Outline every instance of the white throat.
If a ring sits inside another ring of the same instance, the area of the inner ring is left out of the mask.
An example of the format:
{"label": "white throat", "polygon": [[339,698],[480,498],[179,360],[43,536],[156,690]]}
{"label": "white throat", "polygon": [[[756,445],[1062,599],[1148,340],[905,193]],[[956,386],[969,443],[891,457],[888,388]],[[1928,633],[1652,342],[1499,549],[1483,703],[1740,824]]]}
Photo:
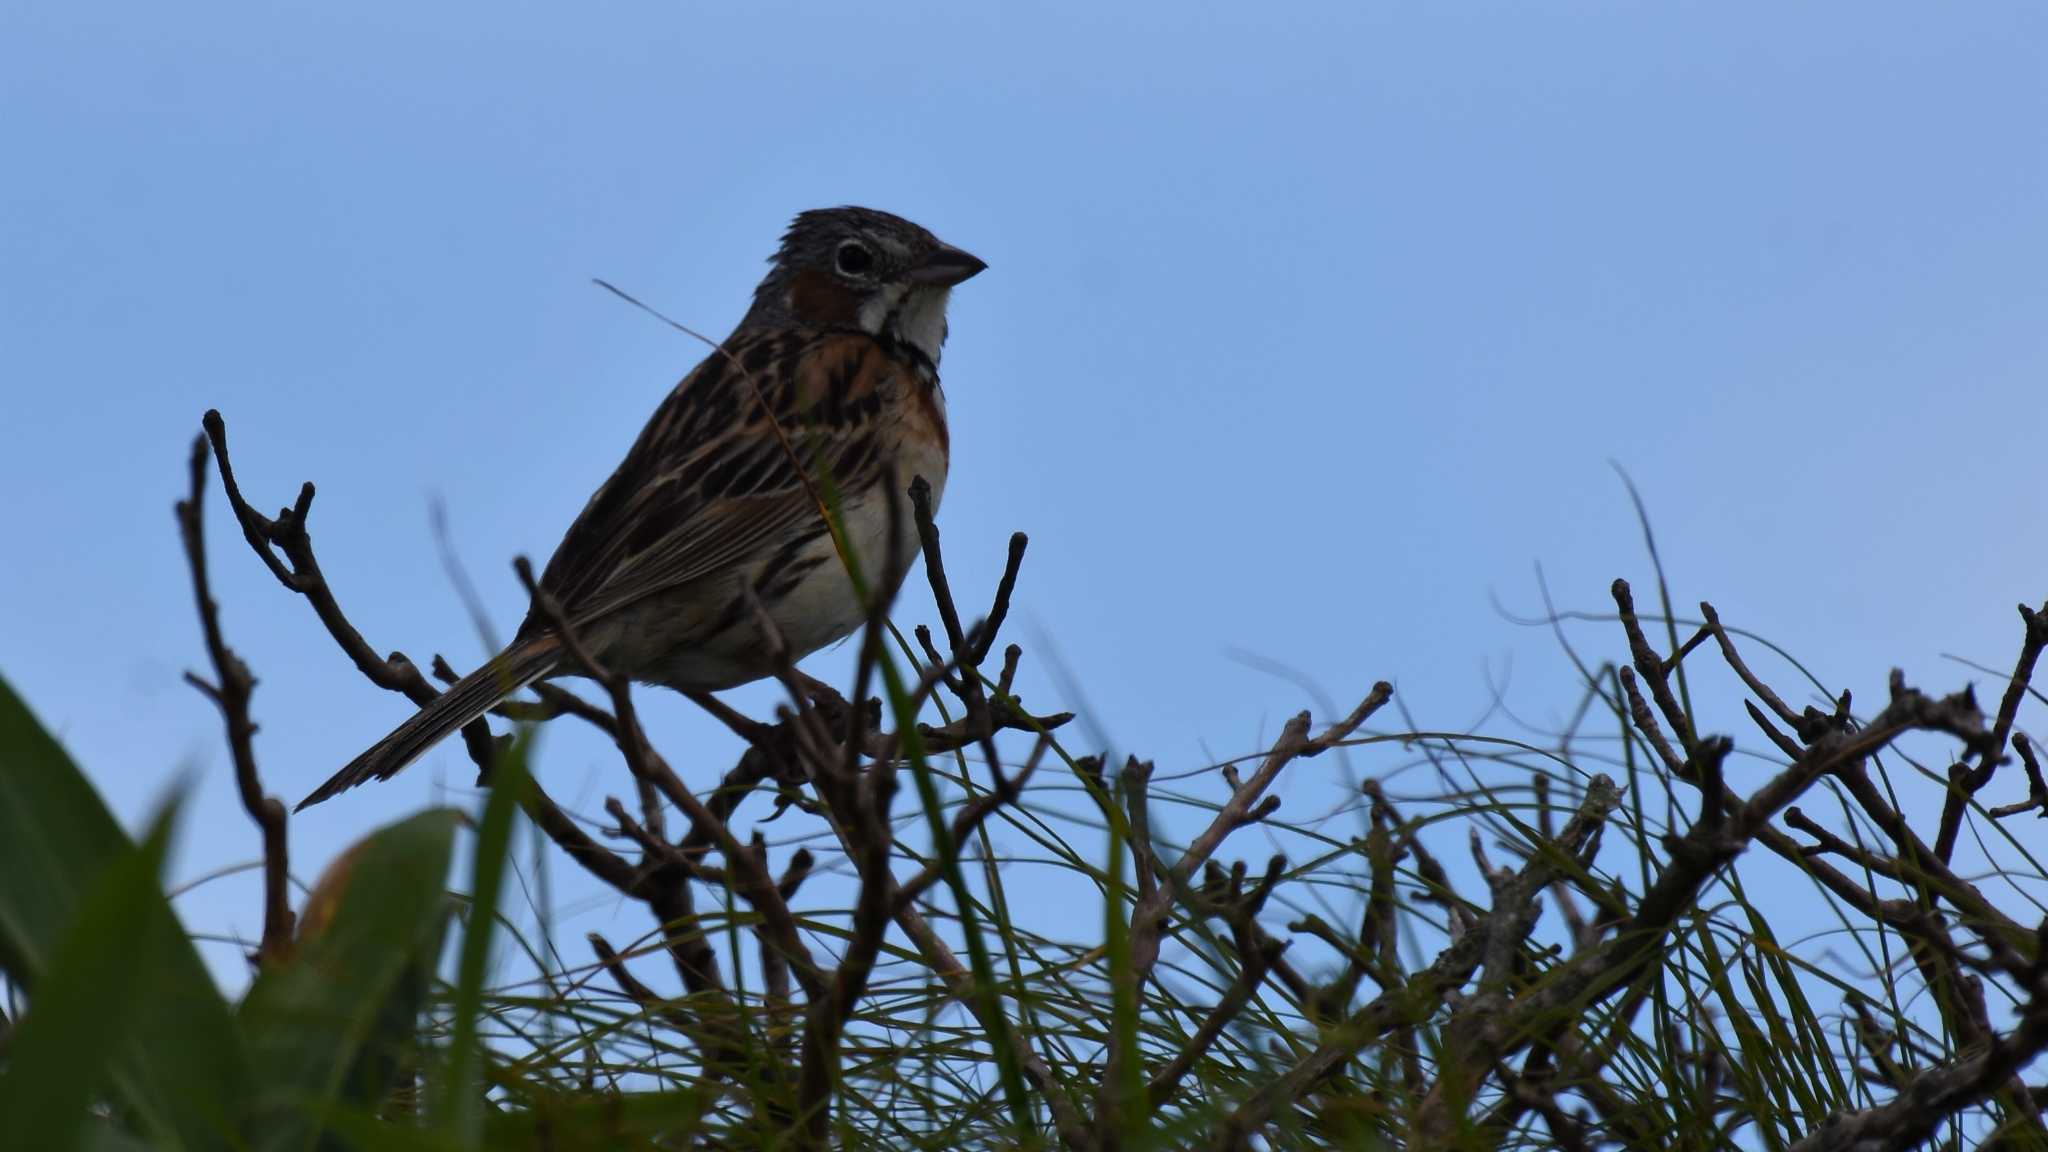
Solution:
{"label": "white throat", "polygon": [[951,288],[922,285],[889,285],[863,307],[859,319],[863,329],[873,335],[882,336],[884,327],[893,323],[893,337],[918,350],[936,368],[947,332],[946,313]]}

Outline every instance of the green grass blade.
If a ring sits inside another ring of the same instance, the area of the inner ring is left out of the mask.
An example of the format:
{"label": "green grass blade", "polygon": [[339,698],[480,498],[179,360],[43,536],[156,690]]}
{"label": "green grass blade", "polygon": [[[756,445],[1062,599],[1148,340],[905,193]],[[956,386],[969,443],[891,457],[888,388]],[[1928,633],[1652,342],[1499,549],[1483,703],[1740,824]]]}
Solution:
{"label": "green grass blade", "polygon": [[[546,1149],[550,1152],[612,1152],[619,1149],[654,1149],[683,1146],[704,1127],[705,1097],[703,1092],[688,1090],[614,1094],[605,1093],[543,1096],[530,1100],[526,1109],[493,1113],[480,1126],[480,1146],[492,1149]],[[335,1117],[335,1127],[345,1145],[367,1152],[457,1152],[478,1145],[462,1143],[446,1131],[396,1127],[361,1112],[346,1112]]]}
{"label": "green grass blade", "polygon": [[1111,996],[1111,1045],[1118,1082],[1110,1087],[1117,1101],[1123,1147],[1144,1147],[1150,1111],[1146,1097],[1145,1067],[1139,1041],[1138,989],[1131,948],[1127,885],[1125,875],[1128,847],[1121,827],[1113,822],[1108,828],[1104,925]]}
{"label": "green grass blade", "polygon": [[520,797],[527,784],[531,731],[523,731],[493,763],[491,789],[476,835],[470,875],[470,903],[458,962],[449,1056],[437,1108],[441,1129],[464,1147],[476,1147],[482,1131],[481,1051],[478,1038],[491,940],[496,926],[498,902],[509,858],[512,835]]}

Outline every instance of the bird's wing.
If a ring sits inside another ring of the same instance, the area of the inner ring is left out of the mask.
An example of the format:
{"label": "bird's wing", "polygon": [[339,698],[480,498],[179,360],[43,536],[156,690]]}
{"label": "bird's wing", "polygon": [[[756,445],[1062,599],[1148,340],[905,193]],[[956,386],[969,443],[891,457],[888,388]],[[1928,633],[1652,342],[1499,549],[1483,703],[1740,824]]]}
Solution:
{"label": "bird's wing", "polygon": [[[600,487],[567,532],[540,581],[573,619],[593,619],[648,596],[736,567],[795,534],[825,531],[817,501],[828,489],[857,493],[884,478],[896,408],[918,383],[873,339],[857,333],[766,332],[739,336],[697,366],[667,397],[612,476]],[[539,631],[545,624],[530,614],[521,634]]]}

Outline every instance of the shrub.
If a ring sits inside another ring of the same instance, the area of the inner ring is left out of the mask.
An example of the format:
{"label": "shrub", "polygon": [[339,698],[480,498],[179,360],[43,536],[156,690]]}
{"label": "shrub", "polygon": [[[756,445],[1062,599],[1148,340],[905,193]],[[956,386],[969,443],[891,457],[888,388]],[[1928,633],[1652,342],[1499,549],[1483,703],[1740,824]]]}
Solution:
{"label": "shrub", "polygon": [[[227,642],[210,592],[201,513],[211,453],[245,538],[373,683],[422,703],[438,691],[416,664],[368,645],[322,578],[306,528],[312,488],[273,520],[242,498],[218,416],[210,413],[179,511],[212,673],[193,680],[221,711],[240,793],[263,843],[266,907],[252,984],[234,1005],[210,981],[165,901],[157,874],[174,810],[134,844],[16,697],[0,691],[0,959],[28,1008],[6,1040],[0,1107],[10,1147],[487,1148],[1775,1148],[2048,1147],[2027,1065],[2048,1043],[2041,927],[2022,879],[2040,871],[2002,821],[2048,808],[2037,752],[2015,725],[2048,634],[2048,609],[2022,609],[2022,650],[1988,718],[1969,689],[1935,698],[1892,676],[1888,700],[1859,713],[1846,693],[1796,708],[1744,660],[1762,645],[1702,604],[1697,622],[1639,609],[1626,582],[1613,584],[1612,663],[1570,653],[1584,705],[1545,741],[1376,727],[1393,691],[1381,682],[1340,717],[1295,716],[1260,755],[1179,777],[1070,748],[1067,715],[1028,712],[1012,691],[1021,650],[995,647],[1026,549],[1019,535],[986,615],[961,616],[923,494],[911,491],[941,628],[900,636],[875,595],[848,694],[781,667],[788,703],[765,721],[701,700],[746,746],[715,788],[687,787],[638,725],[631,686],[582,656],[599,702],[548,685],[501,708],[513,737],[472,726],[465,745],[491,787],[468,840],[463,892],[444,891],[465,818],[437,809],[394,823],[346,852],[292,911],[284,806],[264,794],[254,753],[250,676]],[[487,966],[515,821],[531,821],[573,864],[649,910],[650,940],[623,948],[593,934],[587,967],[492,985]],[[530,727],[561,717],[598,726],[618,745],[628,800],[607,799],[608,834],[594,835],[525,769]],[[1274,783],[1306,759],[1349,750],[1376,763],[1349,809],[1283,822]],[[1709,732],[1688,679],[1727,679],[1770,750],[1754,787],[1731,783],[1732,739]],[[1051,891],[1100,905],[1099,931],[1077,940],[1047,934],[1019,909]],[[820,850],[772,851],[760,825],[783,814],[818,831]],[[1236,859],[1250,828],[1286,850],[1260,863]],[[2012,766],[2024,773],[2025,799],[1987,809],[1994,782],[2013,792]],[[1032,848],[1006,857],[990,833],[1000,825]],[[1923,813],[1905,799],[1924,779],[1940,799]],[[1439,854],[1457,833],[1469,837],[1469,865]],[[655,990],[644,968],[672,967],[675,994]],[[1968,841],[1989,869],[1965,873],[1957,849]]]}

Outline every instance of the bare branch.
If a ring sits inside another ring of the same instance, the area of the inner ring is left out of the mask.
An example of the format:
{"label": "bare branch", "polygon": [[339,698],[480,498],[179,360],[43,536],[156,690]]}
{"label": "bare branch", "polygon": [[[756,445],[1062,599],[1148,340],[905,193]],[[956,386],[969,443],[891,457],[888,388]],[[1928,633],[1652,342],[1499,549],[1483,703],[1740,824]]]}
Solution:
{"label": "bare branch", "polygon": [[2027,1010],[2011,1033],[1995,1038],[1978,1054],[1929,1069],[1911,1078],[1892,1101],[1876,1107],[1834,1114],[1806,1137],[1791,1146],[1790,1152],[1905,1152],[1918,1147],[1959,1110],[1986,1099],[2011,1082],[2018,1070],[2048,1047],[2048,1010],[2036,1005]]}
{"label": "bare branch", "polygon": [[[440,694],[401,651],[380,657],[343,613],[316,558],[306,526],[315,486],[305,482],[294,505],[281,511],[275,520],[261,515],[242,497],[228,453],[225,422],[217,411],[208,410],[203,421],[226,494],[249,545],[284,587],[306,599],[335,642],[366,678],[379,687],[404,695],[416,705],[423,706]],[[480,719],[462,729],[467,751],[481,774],[487,775],[495,752],[487,724]]]}
{"label": "bare branch", "polygon": [[1159,957],[1162,930],[1177,892],[1185,888],[1193,872],[1203,866],[1231,833],[1270,814],[1272,807],[1263,804],[1265,793],[1282,770],[1297,759],[1313,757],[1342,742],[1392,697],[1391,684],[1379,681],[1352,712],[1315,737],[1309,735],[1310,717],[1305,711],[1292,718],[1252,776],[1234,785],[1231,795],[1208,826],[1166,870],[1165,882],[1133,909],[1130,928],[1133,972],[1141,988]]}
{"label": "bare branch", "polygon": [[250,715],[250,700],[256,680],[240,657],[227,645],[209,583],[203,520],[207,440],[195,439],[190,456],[188,497],[175,506],[207,651],[216,675],[211,683],[188,671],[185,678],[216,704],[224,719],[239,797],[245,810],[260,831],[263,847],[264,909],[262,936],[254,958],[258,966],[267,966],[289,955],[296,925],[289,901],[289,869],[286,808],[279,799],[264,794],[253,750],[256,727]]}
{"label": "bare branch", "polygon": [[1991,731],[1976,751],[1976,766],[1966,769],[1959,763],[1951,781],[1951,788],[1942,812],[1934,850],[1944,864],[1951,860],[1965,811],[1976,794],[1989,784],[1997,768],[2005,761],[2005,750],[2019,707],[2030,684],[2037,663],[2044,649],[2048,649],[2048,602],[2037,611],[2024,604],[2017,606],[2024,625],[2024,640],[2012,674],[2008,681]]}
{"label": "bare branch", "polygon": [[1363,1048],[1395,1028],[1427,1018],[1450,992],[1464,985],[1483,960],[1495,933],[1508,931],[1527,914],[1526,909],[1537,893],[1554,881],[1562,863],[1580,854],[1620,800],[1619,790],[1607,776],[1594,777],[1577,812],[1548,851],[1535,852],[1512,881],[1503,888],[1492,910],[1436,957],[1427,969],[1410,977],[1401,988],[1385,992],[1327,1032],[1315,1049],[1241,1104],[1218,1129],[1210,1147],[1222,1152],[1246,1148],[1251,1135],[1265,1125],[1278,1109],[1303,1099],[1308,1089],[1341,1068]]}

